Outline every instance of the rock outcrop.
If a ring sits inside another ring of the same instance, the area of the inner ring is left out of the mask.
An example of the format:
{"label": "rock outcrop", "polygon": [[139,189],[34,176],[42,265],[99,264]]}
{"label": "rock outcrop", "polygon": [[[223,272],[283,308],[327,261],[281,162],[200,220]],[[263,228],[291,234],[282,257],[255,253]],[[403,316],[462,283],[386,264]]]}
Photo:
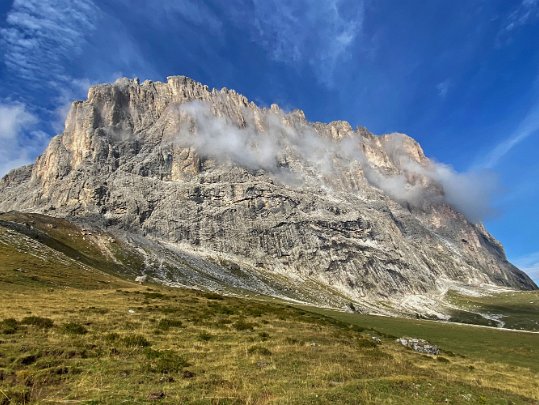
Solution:
{"label": "rock outcrop", "polygon": [[441,352],[438,346],[434,345],[423,339],[414,338],[408,337],[396,338],[396,342],[417,352],[433,355],[437,355]]}
{"label": "rock outcrop", "polygon": [[[502,247],[480,224],[475,224],[445,198],[447,192],[431,171],[433,164],[414,140],[402,134],[375,136],[363,128],[353,129],[347,122],[309,123],[301,111],[283,112],[276,105],[262,109],[231,89],[215,90],[182,76],[169,78],[166,83],[122,79],[113,84],[91,87],[87,100],[74,102],[67,118],[64,132],[54,138],[35,164],[12,171],[0,183],[0,211],[18,210],[68,218],[121,234],[132,241],[144,240],[170,250],[240,269],[242,273],[262,274],[286,284],[288,279],[296,292],[307,285],[324,296],[375,307],[383,300],[394,302],[411,295],[434,295],[445,292],[450,284],[495,285],[521,289],[537,288],[527,276],[507,261]],[[191,268],[176,269],[171,265],[159,275],[172,283]],[[149,268],[160,260],[155,256],[148,264]]]}

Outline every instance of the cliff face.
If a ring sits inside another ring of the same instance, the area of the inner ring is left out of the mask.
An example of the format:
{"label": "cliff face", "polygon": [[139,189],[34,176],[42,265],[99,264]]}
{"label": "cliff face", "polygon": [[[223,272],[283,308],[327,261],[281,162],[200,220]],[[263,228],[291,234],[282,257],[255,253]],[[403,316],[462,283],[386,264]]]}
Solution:
{"label": "cliff face", "polygon": [[436,168],[413,139],[401,134],[374,136],[364,129],[352,129],[347,122],[308,123],[301,111],[285,113],[276,106],[260,108],[232,90],[212,90],[185,77],[170,77],[166,83],[123,80],[90,88],[87,100],[73,103],[62,134],[55,137],[34,165],[14,170],[0,182],[0,211],[19,210],[71,218],[173,246],[192,255],[216,260],[223,257],[245,270],[295,281],[296,288],[309,281],[353,301],[372,302],[381,299],[442,292],[452,285],[495,285],[526,289],[536,288],[530,279],[507,261],[502,247],[481,225],[475,225],[454,207]]}

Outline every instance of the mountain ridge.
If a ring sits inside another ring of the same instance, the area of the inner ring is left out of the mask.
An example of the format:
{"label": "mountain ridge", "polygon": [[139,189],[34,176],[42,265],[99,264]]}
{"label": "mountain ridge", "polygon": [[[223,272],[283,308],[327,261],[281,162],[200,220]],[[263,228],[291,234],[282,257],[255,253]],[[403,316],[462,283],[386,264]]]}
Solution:
{"label": "mountain ridge", "polygon": [[[171,266],[167,275],[158,274],[160,250],[197,256],[205,261],[234,263],[242,274],[265,275],[301,290],[303,284],[314,283],[312,289],[329,289],[317,303],[331,302],[330,296],[343,295],[329,304],[340,305],[347,301],[370,310],[387,301],[407,312],[441,313],[433,308],[450,286],[470,286],[479,290],[497,286],[524,289],[537,288],[527,276],[507,261],[502,246],[479,223],[474,225],[475,206],[465,215],[457,209],[465,204],[455,186],[470,180],[428,159],[417,142],[404,134],[373,135],[364,128],[353,129],[347,122],[309,123],[300,109],[286,114],[275,105],[262,109],[231,89],[211,89],[184,76],[171,76],[166,83],[122,79],[113,84],[91,87],[87,100],[73,102],[62,134],[55,136],[35,164],[13,170],[0,181],[0,211],[20,210],[62,217],[114,232],[146,245],[149,265],[138,270],[172,284],[188,273],[184,268]],[[418,296],[427,298],[419,307],[409,299]]]}

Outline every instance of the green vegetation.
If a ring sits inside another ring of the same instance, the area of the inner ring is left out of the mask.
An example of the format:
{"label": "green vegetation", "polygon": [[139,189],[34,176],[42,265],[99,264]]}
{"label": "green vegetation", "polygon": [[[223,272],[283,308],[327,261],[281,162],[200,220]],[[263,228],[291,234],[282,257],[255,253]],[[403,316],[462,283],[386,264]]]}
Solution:
{"label": "green vegetation", "polygon": [[[33,221],[29,231],[22,232],[0,224],[0,404],[51,403],[114,404],[122,403],[271,404],[324,404],[328,403],[411,404],[467,403],[492,404],[533,404],[539,402],[539,334],[516,332],[439,322],[358,315],[267,300],[245,299],[192,290],[140,285],[121,279],[118,265],[106,264],[105,255],[88,235],[84,235],[69,223],[59,220],[50,227],[40,216],[18,214],[13,218],[3,213],[0,221]],[[510,325],[531,327],[537,316],[534,312],[537,293],[522,293],[501,299],[484,297],[473,299],[453,296],[475,310],[495,313],[502,308]],[[443,349],[438,357],[419,354],[396,343],[394,338],[407,335],[426,339]],[[122,247],[109,246],[121,263],[137,263]],[[80,251],[86,256],[84,260],[66,260]],[[48,240],[41,233],[31,234],[36,229],[48,235]]]}
{"label": "green vegetation", "polygon": [[[495,316],[500,315],[499,319],[503,322],[505,328],[524,330],[539,331],[539,291],[533,291],[529,292],[509,292],[501,293],[485,296],[475,297],[465,296],[452,292],[448,294],[449,301],[466,310]],[[461,311],[453,317],[459,321],[467,323],[474,323],[476,317],[470,312],[466,313]],[[467,315],[472,317],[472,319],[468,319]]]}
{"label": "green vegetation", "polygon": [[[0,284],[3,278],[1,273],[3,269],[19,272],[19,282],[25,285],[32,285],[29,281],[46,282],[51,286],[66,286],[81,288],[102,288],[114,280],[106,275],[136,275],[143,266],[143,259],[137,251],[108,236],[82,229],[66,220],[38,214],[31,214],[16,212],[0,213]],[[70,278],[74,271],[87,271],[87,265],[104,273],[102,274],[89,273],[95,280],[90,279],[79,282],[78,277]],[[28,254],[37,243],[43,246],[42,258]],[[74,261],[66,261],[67,257]]]}
{"label": "green vegetation", "polygon": [[27,325],[32,325],[41,328],[47,329],[52,327],[54,323],[52,319],[36,316],[29,316],[22,319],[21,323]]}
{"label": "green vegetation", "polygon": [[79,323],[74,322],[70,322],[64,325],[63,324],[62,330],[64,333],[76,335],[83,335],[87,333],[88,333],[88,331],[84,326],[79,324]]}
{"label": "green vegetation", "polygon": [[167,331],[172,328],[179,328],[183,327],[183,324],[181,320],[175,319],[164,318],[159,320],[157,327],[162,330]]}
{"label": "green vegetation", "polygon": [[[175,289],[155,286],[150,289],[132,284],[129,288],[94,290],[69,289],[51,292],[46,286],[39,292],[24,293],[20,290],[1,290],[0,329],[0,389],[3,396],[0,403],[58,403],[65,401],[100,404],[164,402],[169,403],[250,403],[254,404],[285,403],[297,404],[328,403],[482,403],[536,403],[539,399],[537,335],[423,321],[362,316],[306,307],[300,308],[285,304],[228,297],[215,298],[199,291]],[[426,338],[441,346],[443,353],[439,356],[429,356],[416,353],[397,344],[392,336],[410,335]],[[476,339],[485,341],[485,352],[475,348]],[[146,292],[158,292],[163,295],[147,301]],[[518,358],[526,349],[529,359]],[[496,346],[498,354],[488,348]]]}
{"label": "green vegetation", "polygon": [[308,307],[312,311],[330,317],[338,321],[352,324],[365,328],[372,328],[381,333],[392,336],[411,336],[425,339],[440,346],[447,352],[453,352],[463,356],[490,362],[498,362],[517,367],[525,367],[539,374],[539,334],[521,332],[515,332],[477,326],[469,326],[450,323],[424,320],[419,320],[344,313],[324,309]]}

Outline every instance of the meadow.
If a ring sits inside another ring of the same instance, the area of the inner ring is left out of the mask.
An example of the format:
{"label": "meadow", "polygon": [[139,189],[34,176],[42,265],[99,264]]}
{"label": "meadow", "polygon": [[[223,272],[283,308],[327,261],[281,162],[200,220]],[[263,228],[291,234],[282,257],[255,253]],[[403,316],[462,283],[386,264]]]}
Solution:
{"label": "meadow", "polygon": [[[172,288],[157,284],[135,284],[131,275],[120,274],[122,263],[133,264],[137,258],[118,248],[118,259],[113,263],[78,230],[59,220],[50,226],[34,216],[33,225],[20,230],[11,224],[0,228],[0,404],[119,404],[123,403],[202,404],[504,404],[539,404],[539,334],[421,320],[380,317],[348,313],[285,302],[270,298],[229,296],[189,289]],[[436,356],[417,353],[394,342],[400,336],[424,338],[441,347],[441,353]],[[537,292],[509,298],[497,304],[511,310],[516,323],[529,318],[519,313],[521,303],[528,312],[529,301],[536,302]],[[491,305],[487,298],[475,305]]]}
{"label": "meadow", "polygon": [[[0,403],[75,403],[94,404],[141,403],[259,404],[276,403],[302,404],[323,403],[487,403],[498,404],[537,403],[539,397],[537,335],[400,319],[369,317],[310,308],[299,308],[283,303],[262,302],[190,290],[171,289],[159,286],[135,286],[103,289],[49,288],[44,289],[8,288],[2,284],[0,318]],[[414,352],[394,342],[394,338],[401,335],[425,337],[440,345],[442,352],[439,356],[428,356]],[[381,343],[374,342],[373,336],[380,337]]]}

